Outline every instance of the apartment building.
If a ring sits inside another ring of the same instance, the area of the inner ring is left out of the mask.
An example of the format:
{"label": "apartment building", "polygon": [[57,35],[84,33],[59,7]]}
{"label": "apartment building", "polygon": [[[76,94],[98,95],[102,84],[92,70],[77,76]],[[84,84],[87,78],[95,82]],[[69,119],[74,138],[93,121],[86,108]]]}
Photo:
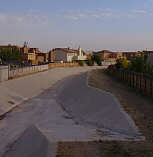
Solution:
{"label": "apartment building", "polygon": [[87,60],[87,57],[84,51],[83,52],[81,48],[78,49],[78,50],[67,48],[56,48],[52,50],[52,55],[54,58],[54,62],[71,62],[81,60]]}

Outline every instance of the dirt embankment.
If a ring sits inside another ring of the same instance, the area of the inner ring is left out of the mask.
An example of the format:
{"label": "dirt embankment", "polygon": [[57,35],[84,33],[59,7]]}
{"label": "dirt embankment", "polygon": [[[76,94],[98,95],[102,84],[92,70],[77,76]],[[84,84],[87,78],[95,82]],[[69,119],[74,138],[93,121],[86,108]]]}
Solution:
{"label": "dirt embankment", "polygon": [[[109,76],[102,70],[94,70],[90,72],[89,73],[89,85],[109,92],[114,94],[118,99],[126,112],[131,116],[142,133],[146,138],[146,142],[115,142],[115,145],[114,142],[104,142],[100,145],[101,149],[105,148],[105,150],[108,150],[118,152],[118,154],[122,154],[122,157],[125,151],[124,148],[126,148],[126,152],[130,155],[128,156],[143,157],[153,157],[153,104],[152,100],[148,98],[141,95],[133,89],[130,88],[121,82]],[[120,151],[119,150],[124,151],[121,153]],[[120,157],[121,155],[116,156]],[[107,148],[104,146],[108,146]]]}

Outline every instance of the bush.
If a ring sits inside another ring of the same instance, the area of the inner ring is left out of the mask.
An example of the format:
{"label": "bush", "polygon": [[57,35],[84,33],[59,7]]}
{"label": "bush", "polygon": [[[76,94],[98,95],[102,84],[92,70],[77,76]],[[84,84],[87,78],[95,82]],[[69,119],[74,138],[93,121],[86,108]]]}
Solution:
{"label": "bush", "polygon": [[138,56],[130,62],[129,62],[127,59],[123,58],[117,61],[116,68],[118,69],[122,68],[123,69],[128,69],[128,70],[140,73],[143,73],[153,75],[153,66],[147,63],[147,55],[143,54],[139,55],[141,56]]}
{"label": "bush", "polygon": [[94,62],[90,59],[87,60],[87,65],[89,66],[93,66],[94,64]]}
{"label": "bush", "polygon": [[140,55],[142,56],[137,56],[131,63],[130,70],[137,72],[144,73],[146,72],[148,64],[147,66],[147,56],[145,55]]}
{"label": "bush", "polygon": [[84,66],[84,62],[82,61],[78,61],[78,63],[80,66]]}
{"label": "bush", "polygon": [[126,58],[124,58],[117,60],[116,68],[117,66],[118,70],[120,68],[127,69],[128,68],[130,63],[128,61]]}

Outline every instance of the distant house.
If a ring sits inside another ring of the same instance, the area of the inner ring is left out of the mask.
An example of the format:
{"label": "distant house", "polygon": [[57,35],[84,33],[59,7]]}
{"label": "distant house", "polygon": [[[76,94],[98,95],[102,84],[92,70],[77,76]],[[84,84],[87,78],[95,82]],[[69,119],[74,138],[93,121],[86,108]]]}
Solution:
{"label": "distant house", "polygon": [[42,64],[46,62],[46,54],[44,53],[38,53],[36,56],[36,61],[38,65]]}
{"label": "distant house", "polygon": [[45,62],[46,62],[46,54],[40,51],[39,48],[30,48],[26,45],[24,45],[21,49],[22,51],[25,56],[25,61],[29,62],[31,65],[35,65],[42,64]]}
{"label": "distant house", "polygon": [[22,54],[23,58],[22,59],[23,62],[28,63],[32,65],[36,65],[46,63],[44,62],[48,62],[48,54],[44,53],[39,50],[39,48],[32,48],[28,47],[27,43],[25,42],[23,47],[22,47],[15,45],[0,45],[0,50],[5,50],[9,49],[13,51],[14,50],[20,50]]}
{"label": "distant house", "polygon": [[48,54],[48,62],[54,62],[54,52],[53,51],[49,51]]}
{"label": "distant house", "polygon": [[152,65],[153,65],[153,53],[149,55],[148,58],[148,63]]}
{"label": "distant house", "polygon": [[128,60],[132,60],[136,58],[136,57],[141,55],[141,52],[139,51],[135,51],[137,52],[123,52],[123,57],[127,59]]}
{"label": "distant house", "polygon": [[108,50],[101,50],[103,51],[99,51],[94,54],[96,54],[102,59],[100,60],[105,60],[109,59],[112,52]]}
{"label": "distant house", "polygon": [[142,52],[148,56],[148,57],[147,61],[149,65],[150,64],[153,65],[153,51],[144,51]]}
{"label": "distant house", "polygon": [[107,50],[103,50],[95,53],[96,54],[102,59],[100,60],[109,61],[115,61],[120,58],[122,58],[122,52],[114,52]]}
{"label": "distant house", "polygon": [[86,55],[82,50],[80,47],[78,50],[67,48],[56,48],[54,49],[53,49],[52,53],[54,54],[52,54],[54,57],[54,61],[57,62],[71,62],[81,60],[87,60],[87,56]]}

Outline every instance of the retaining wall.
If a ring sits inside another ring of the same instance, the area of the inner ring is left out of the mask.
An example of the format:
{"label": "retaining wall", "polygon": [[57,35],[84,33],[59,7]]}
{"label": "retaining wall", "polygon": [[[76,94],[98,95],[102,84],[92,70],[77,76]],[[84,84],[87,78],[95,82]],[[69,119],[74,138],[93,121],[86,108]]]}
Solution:
{"label": "retaining wall", "polygon": [[51,63],[49,64],[36,66],[32,66],[20,68],[10,69],[10,67],[8,71],[7,69],[8,78],[10,79],[22,76],[29,74],[30,74],[38,72],[45,71],[49,69],[60,67],[75,67],[80,65],[77,63]]}
{"label": "retaining wall", "polygon": [[0,82],[8,80],[8,66],[0,66]]}
{"label": "retaining wall", "polygon": [[9,78],[13,78],[21,76],[28,74],[39,72],[43,71],[48,70],[48,64],[44,65],[36,66],[22,67],[24,68],[10,69],[9,70]]}
{"label": "retaining wall", "polygon": [[49,65],[49,69],[55,68],[58,67],[75,67],[80,65],[77,63],[50,63]]}

